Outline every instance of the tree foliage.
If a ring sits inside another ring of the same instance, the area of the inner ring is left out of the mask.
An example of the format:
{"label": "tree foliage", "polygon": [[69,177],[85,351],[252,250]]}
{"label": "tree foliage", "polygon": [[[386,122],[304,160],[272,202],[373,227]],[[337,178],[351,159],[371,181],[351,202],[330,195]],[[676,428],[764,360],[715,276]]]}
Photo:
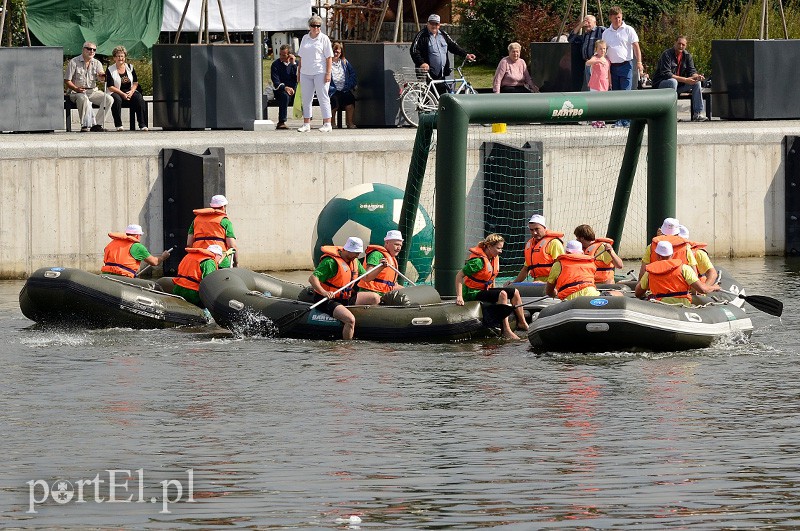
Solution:
{"label": "tree foliage", "polygon": [[7,7],[8,11],[6,14],[5,27],[3,33],[3,40],[2,45],[8,47],[27,46],[27,40],[25,32],[23,14],[27,4],[27,0],[10,0]]}

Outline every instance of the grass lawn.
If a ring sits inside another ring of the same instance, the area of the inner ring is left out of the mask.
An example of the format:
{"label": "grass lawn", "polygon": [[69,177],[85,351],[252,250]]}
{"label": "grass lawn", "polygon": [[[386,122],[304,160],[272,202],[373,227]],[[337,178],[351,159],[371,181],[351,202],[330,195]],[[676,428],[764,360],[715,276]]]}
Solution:
{"label": "grass lawn", "polygon": [[467,80],[469,80],[474,88],[491,88],[496,66],[492,66],[476,64],[465,65],[463,71]]}

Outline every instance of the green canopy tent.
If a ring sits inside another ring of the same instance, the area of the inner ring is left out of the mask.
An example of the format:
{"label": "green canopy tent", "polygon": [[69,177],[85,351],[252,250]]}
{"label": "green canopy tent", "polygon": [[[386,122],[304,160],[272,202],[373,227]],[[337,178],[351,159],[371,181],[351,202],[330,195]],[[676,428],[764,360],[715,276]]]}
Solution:
{"label": "green canopy tent", "polygon": [[66,56],[81,54],[83,42],[91,41],[98,45],[98,54],[111,55],[113,48],[119,45],[125,46],[130,57],[141,57],[158,40],[163,16],[163,0],[139,0],[129,3],[115,2],[107,0],[28,0],[27,11],[29,29],[43,45],[50,46],[62,46]]}

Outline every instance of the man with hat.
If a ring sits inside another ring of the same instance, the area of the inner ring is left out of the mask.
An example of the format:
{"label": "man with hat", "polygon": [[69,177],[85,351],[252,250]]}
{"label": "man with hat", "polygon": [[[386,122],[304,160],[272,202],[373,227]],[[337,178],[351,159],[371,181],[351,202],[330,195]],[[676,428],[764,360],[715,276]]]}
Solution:
{"label": "man with hat", "polygon": [[697,264],[696,268],[699,278],[707,284],[712,285],[716,283],[718,276],[718,272],[711,261],[706,249],[707,245],[706,243],[691,241],[689,238],[689,232],[687,226],[679,225],[679,236],[688,241]]}
{"label": "man with hat", "polygon": [[593,256],[584,254],[582,243],[577,240],[571,240],[566,243],[565,253],[558,256],[550,271],[547,281],[546,294],[551,297],[557,297],[562,300],[570,300],[582,296],[599,296],[600,294],[595,285],[595,275],[597,267]]}
{"label": "man with hat", "polygon": [[452,71],[449,61],[448,52],[464,57],[470,61],[475,61],[475,55],[468,52],[462,48],[444,31],[440,29],[441,20],[439,15],[431,14],[428,18],[427,25],[414,37],[410,49],[410,53],[416,67],[424,72],[428,73],[432,79],[437,80],[445,79]]}
{"label": "man with hat", "polygon": [[679,258],[684,263],[690,266],[696,271],[697,263],[688,240],[684,239],[679,236],[680,228],[680,222],[674,218],[665,218],[661,227],[657,230],[657,234],[647,246],[643,255],[639,275],[639,279],[644,275],[647,264],[654,262],[657,258],[655,254],[655,246],[661,241],[668,241],[672,246],[675,258]]}
{"label": "man with hat", "polygon": [[226,256],[219,264],[219,268],[231,267],[231,260],[229,255],[233,253],[232,267],[238,267],[238,249],[232,223],[227,216],[226,207],[228,201],[224,195],[214,195],[210,201],[210,207],[192,210],[196,217],[189,227],[186,248],[206,248],[213,244],[219,244]]}
{"label": "man with hat", "polygon": [[564,253],[563,241],[561,240],[563,233],[547,231],[546,220],[543,215],[535,214],[530,219],[528,224],[532,237],[526,243],[524,252],[525,256],[525,263],[517,276],[512,282],[524,282],[529,274],[535,282],[547,282],[553,264],[558,256]]}
{"label": "man with hat", "polygon": [[137,224],[129,224],[126,228],[124,233],[107,233],[112,240],[104,249],[104,263],[100,272],[133,278],[137,276],[142,260],[151,266],[157,266],[170,257],[170,252],[164,251],[158,258],[151,255],[147,248],[139,242],[143,231],[141,226]]}
{"label": "man with hat", "polygon": [[659,241],[655,247],[656,260],[647,265],[645,271],[635,289],[635,295],[639,298],[644,298],[649,289],[650,294],[647,299],[668,303],[687,306],[691,305],[692,299],[690,288],[694,289],[696,293],[706,294],[720,289],[719,285],[708,285],[699,279],[693,268],[683,262],[678,258],[673,258],[674,249],[670,241]]}
{"label": "man with hat", "polygon": [[200,307],[204,307],[199,296],[200,282],[204,277],[218,269],[218,265],[223,258],[224,253],[220,245],[213,244],[205,248],[185,248],[187,253],[181,261],[178,267],[177,274],[174,280],[173,294],[181,296],[186,300]]}
{"label": "man with hat", "polygon": [[[349,340],[353,338],[355,326],[355,317],[346,307],[350,302],[353,296],[353,288],[356,281],[363,275],[367,273],[362,264],[356,259],[364,250],[363,241],[357,237],[349,237],[344,246],[321,246],[323,256],[308,281],[315,293],[315,302],[326,299],[330,299],[318,307],[318,309],[343,323],[342,339]],[[364,279],[371,280],[377,276],[381,269],[375,267]]]}
{"label": "man with hat", "polygon": [[403,239],[400,230],[389,230],[384,239],[384,246],[376,245],[369,245],[366,250],[366,254],[363,264],[366,271],[370,271],[374,268],[380,270],[376,277],[371,281],[363,280],[358,283],[359,290],[356,300],[357,305],[372,305],[379,304],[382,296],[387,293],[401,288],[397,281],[398,277],[398,268],[397,255],[403,247]]}

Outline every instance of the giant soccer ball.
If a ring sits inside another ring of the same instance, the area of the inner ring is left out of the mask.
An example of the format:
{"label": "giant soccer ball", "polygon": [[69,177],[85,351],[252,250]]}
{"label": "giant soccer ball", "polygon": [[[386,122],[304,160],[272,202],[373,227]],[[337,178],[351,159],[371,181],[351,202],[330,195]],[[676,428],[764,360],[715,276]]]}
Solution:
{"label": "giant soccer ball", "polygon": [[[383,240],[388,230],[397,229],[404,195],[401,189],[386,184],[366,183],[345,190],[330,200],[320,212],[314,230],[314,264],[318,263],[322,255],[320,247],[326,245],[343,246],[348,237],[354,236],[362,239],[365,245],[372,244],[383,245]],[[405,274],[414,281],[424,282],[430,277],[434,256],[434,228],[431,218],[423,208],[418,207],[412,237],[404,233],[404,245],[409,248],[409,263]]]}

